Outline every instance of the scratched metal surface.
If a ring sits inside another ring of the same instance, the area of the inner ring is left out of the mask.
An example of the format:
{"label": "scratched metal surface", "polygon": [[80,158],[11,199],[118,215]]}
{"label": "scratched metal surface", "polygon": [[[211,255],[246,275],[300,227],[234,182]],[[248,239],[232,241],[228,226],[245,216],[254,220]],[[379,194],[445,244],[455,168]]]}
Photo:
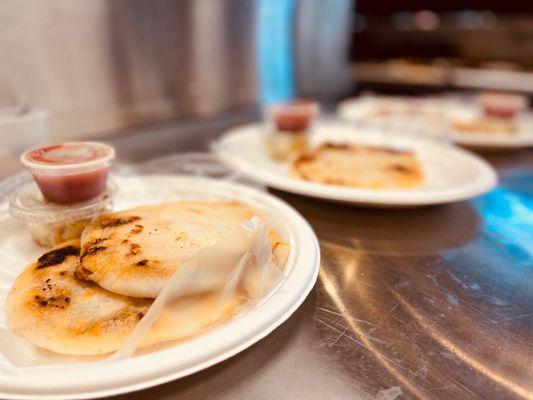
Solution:
{"label": "scratched metal surface", "polygon": [[492,154],[487,157],[498,170],[501,181],[497,190],[470,202],[411,210],[375,210],[340,206],[275,192],[293,205],[311,222],[319,237],[323,258],[317,286],[297,313],[269,336],[246,351],[223,363],[185,379],[116,399],[322,399],[532,399],[533,393],[533,150],[504,154]]}
{"label": "scratched metal surface", "polygon": [[[288,321],[266,338],[249,349],[225,362],[189,377],[157,387],[113,399],[265,399],[365,399],[391,400],[410,399],[533,399],[533,150],[510,153],[489,155],[488,159],[498,170],[501,182],[496,190],[473,201],[443,206],[400,211],[367,209],[335,205],[278,192],[274,192],[297,208],[312,224],[320,240],[323,259],[318,283],[304,304]],[[134,161],[137,157],[131,141],[115,143],[121,155]],[[7,167],[15,165],[4,158],[2,165]],[[180,151],[188,148],[180,143]]]}

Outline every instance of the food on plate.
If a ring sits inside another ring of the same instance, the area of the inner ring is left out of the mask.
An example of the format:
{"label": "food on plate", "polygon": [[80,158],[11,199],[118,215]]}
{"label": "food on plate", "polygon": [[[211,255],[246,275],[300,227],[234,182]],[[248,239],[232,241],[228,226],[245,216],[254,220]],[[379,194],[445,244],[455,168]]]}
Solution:
{"label": "food on plate", "polygon": [[[84,233],[82,240],[80,263],[76,271],[78,278],[94,282],[112,292],[128,296],[154,298],[158,295],[175,270],[198,250],[211,245],[242,222],[257,214],[255,210],[239,202],[183,201],[151,206],[143,206],[124,211],[103,215],[91,222]],[[274,257],[285,260],[289,246],[271,229],[268,234],[273,247]]]}
{"label": "food on plate", "polygon": [[307,146],[309,137],[314,120],[319,110],[318,104],[314,102],[302,100],[293,100],[293,101],[272,106],[267,111],[267,123],[265,135],[265,147],[272,158],[281,160],[286,159],[304,150]]}
{"label": "food on plate", "polygon": [[388,148],[351,144],[325,143],[304,153],[292,163],[292,175],[300,179],[325,184],[358,188],[379,189],[407,189],[419,186],[424,183],[424,176],[421,166],[412,152]]}
{"label": "food on plate", "polygon": [[[90,224],[82,239],[67,241],[44,254],[27,266],[15,281],[7,297],[5,310],[9,329],[37,346],[62,354],[81,355],[100,355],[118,350],[146,313],[157,295],[169,280],[171,274],[200,250],[210,246],[229,246],[227,253],[240,255],[242,243],[235,245],[221,241],[243,236],[234,236],[235,229],[259,212],[237,201],[183,201],[152,206],[143,206],[116,213],[103,215]],[[210,255],[197,258],[198,264],[190,263],[184,276],[195,277],[177,291],[174,285],[168,299],[154,323],[142,338],[139,347],[147,347],[159,342],[190,337],[226,320],[242,309],[249,301],[261,295],[262,279],[272,279],[267,270],[252,268],[242,275],[233,275],[243,266],[232,264],[236,261],[221,261],[220,265],[201,266],[202,261],[217,259],[219,249]],[[284,266],[288,255],[289,246],[272,228],[266,231],[266,245],[272,249],[272,255],[264,253],[278,272]],[[238,276],[239,281],[232,283],[233,276]],[[133,293],[126,297],[121,292]]]}
{"label": "food on plate", "polygon": [[71,142],[56,145],[44,146],[28,150],[21,157],[21,162],[29,168],[45,199],[58,204],[66,204],[86,201],[102,194],[106,189],[109,166],[115,154],[112,147],[102,143],[90,142]]}
{"label": "food on plate", "polygon": [[129,298],[107,292],[94,284],[80,281],[73,275],[79,260],[79,241],[72,241],[44,254],[28,266],[19,276],[11,288],[6,303],[7,322],[10,330],[24,337],[34,344],[60,353],[77,354],[97,354],[109,352],[117,348],[122,342],[151,304],[151,300]]}
{"label": "food on plate", "polygon": [[353,100],[359,117],[385,119],[389,117],[420,117],[428,115],[430,116],[440,114],[440,110],[434,100],[426,98],[403,96],[364,95],[354,100]]}
{"label": "food on plate", "polygon": [[479,97],[479,101],[483,109],[486,116],[495,118],[506,119],[511,119],[524,111],[528,106],[528,99],[526,96],[517,94],[510,93],[484,92]]}
{"label": "food on plate", "polygon": [[505,135],[517,133],[519,129],[518,125],[513,121],[499,118],[487,117],[482,117],[469,120],[455,120],[452,124],[454,130],[461,133],[478,133],[501,134]]}
{"label": "food on plate", "polygon": [[59,221],[55,223],[49,223],[27,222],[26,226],[37,244],[43,247],[51,248],[69,240],[80,238],[83,231],[90,221],[90,219],[78,219],[80,220],[64,221]]}
{"label": "food on plate", "polygon": [[[79,241],[67,242],[43,255],[26,267],[13,284],[6,301],[6,316],[9,329],[37,346],[62,354],[81,355],[98,355],[116,351],[122,344],[152,304],[152,299],[133,298],[112,293],[91,282],[82,281],[75,276],[75,271],[79,263],[80,250]],[[178,299],[175,307],[165,309],[161,315],[142,340],[141,348],[163,341],[184,338],[197,333],[222,319],[231,315],[245,300],[236,292],[225,304],[219,315],[210,311],[219,304],[219,294],[207,293]]]}
{"label": "food on plate", "polygon": [[371,108],[364,113],[365,118],[366,117],[384,117],[392,115],[398,112],[399,110],[389,106],[384,105],[380,105],[373,108]]}
{"label": "food on plate", "polygon": [[365,112],[364,116],[369,117],[386,117],[396,115],[401,115],[410,116],[421,115],[429,112],[420,105],[414,104],[407,104],[385,105],[377,105],[373,108],[371,108]]}
{"label": "food on plate", "polygon": [[44,199],[42,194],[34,182],[18,186],[10,197],[9,211],[14,217],[23,221],[32,235],[37,244],[46,247],[53,247],[67,240],[78,238],[79,239],[83,230],[91,220],[102,213],[111,211],[113,195],[115,189],[114,185],[109,185],[106,191],[98,197],[84,202],[66,205],[51,203]]}
{"label": "food on plate", "polygon": [[452,120],[452,128],[456,133],[473,134],[510,135],[519,133],[521,129],[518,116],[525,111],[528,105],[527,97],[522,95],[506,93],[486,92],[478,96],[478,101],[483,112],[477,111],[476,115],[472,115],[467,118],[464,116],[460,118],[456,118]]}

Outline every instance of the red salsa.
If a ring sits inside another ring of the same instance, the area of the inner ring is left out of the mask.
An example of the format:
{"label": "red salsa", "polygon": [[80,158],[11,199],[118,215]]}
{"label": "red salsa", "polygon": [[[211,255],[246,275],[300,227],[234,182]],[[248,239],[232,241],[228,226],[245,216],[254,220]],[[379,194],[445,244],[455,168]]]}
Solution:
{"label": "red salsa", "polygon": [[480,101],[486,115],[491,117],[495,117],[505,119],[511,119],[525,110],[528,104],[526,97],[522,95],[509,93],[494,93],[489,92],[481,94]]}
{"label": "red salsa", "polygon": [[279,131],[295,133],[305,132],[311,124],[317,112],[318,107],[314,102],[299,100],[295,100],[295,101],[277,106],[275,108],[273,114],[274,123]]}
{"label": "red salsa", "polygon": [[44,197],[49,201],[62,204],[81,202],[91,199],[101,194],[106,190],[109,165],[114,156],[113,148],[104,144],[92,142],[72,142],[29,150],[22,155],[21,160],[31,171],[36,182]]}
{"label": "red salsa", "polygon": [[58,176],[33,174],[34,178],[40,189],[44,197],[49,201],[61,204],[74,203],[88,200],[97,196],[105,191],[107,183],[108,167],[90,172],[72,175],[60,175]]}
{"label": "red salsa", "polygon": [[499,106],[495,107],[490,105],[485,105],[485,111],[486,115],[506,119],[510,119],[514,117],[518,112],[517,108],[511,107],[505,107]]}

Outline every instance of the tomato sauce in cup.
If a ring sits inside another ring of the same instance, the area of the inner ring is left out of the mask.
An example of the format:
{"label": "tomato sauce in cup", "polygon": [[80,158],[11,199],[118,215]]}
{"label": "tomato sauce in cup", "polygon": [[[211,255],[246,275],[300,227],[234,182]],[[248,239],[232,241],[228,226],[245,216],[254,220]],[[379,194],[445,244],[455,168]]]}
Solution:
{"label": "tomato sauce in cup", "polygon": [[109,166],[115,155],[114,149],[106,144],[94,142],[70,142],[61,144],[41,147],[31,149],[22,154],[21,159],[22,163],[29,168],[45,199],[54,203],[65,204],[81,202],[91,199],[103,193],[106,189]]}
{"label": "tomato sauce in cup", "polygon": [[302,100],[294,100],[294,101],[282,104],[276,105],[272,107],[272,118],[275,125],[279,131],[298,134],[306,132],[312,123],[318,111],[318,106],[315,102]]}
{"label": "tomato sauce in cup", "polygon": [[486,115],[492,117],[504,119],[510,119],[523,112],[528,106],[528,101],[527,97],[522,95],[509,93],[486,92],[480,95],[480,102]]}
{"label": "tomato sauce in cup", "polygon": [[304,100],[296,99],[291,101],[267,106],[264,111],[265,121],[263,140],[267,152],[273,159],[280,160],[287,160],[292,157],[301,153],[307,148],[310,135],[316,118],[319,112],[319,106],[316,102]]}

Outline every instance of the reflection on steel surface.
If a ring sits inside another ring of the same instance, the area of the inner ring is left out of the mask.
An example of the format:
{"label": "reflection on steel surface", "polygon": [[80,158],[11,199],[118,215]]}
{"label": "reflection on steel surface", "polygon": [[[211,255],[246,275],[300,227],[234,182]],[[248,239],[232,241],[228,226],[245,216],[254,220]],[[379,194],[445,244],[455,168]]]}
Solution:
{"label": "reflection on steel surface", "polygon": [[533,182],[533,151],[490,156],[501,175],[500,189],[471,202],[408,210],[374,210],[330,204],[278,192],[308,219],[321,241],[322,261],[320,277],[316,287],[295,315],[270,335],[246,351],[221,364],[184,379],[122,398],[181,399],[201,398],[220,399],[339,399],[343,400],[468,399],[533,399],[533,269],[531,263],[531,221]]}
{"label": "reflection on steel surface", "polygon": [[[328,275],[325,268],[321,268],[319,278],[325,290],[338,310],[338,315],[342,317],[352,332],[347,334],[344,330],[341,331],[316,317],[314,319],[340,335],[335,340],[339,340],[340,337],[344,337],[370,350],[379,363],[384,367],[400,382],[412,393],[422,397],[422,393],[410,382],[409,378],[404,375],[402,366],[396,361],[384,355],[378,347],[378,343],[385,344],[384,342],[373,337],[367,329],[360,324],[368,322],[354,318],[352,314],[337,291],[338,284],[334,284]],[[349,260],[343,260],[346,267],[356,270],[357,266],[354,259]],[[363,299],[367,288],[365,285],[359,286],[357,284],[352,287],[361,290]],[[323,309],[323,311],[331,312],[331,310]],[[349,274],[350,278],[356,275]],[[351,283],[349,278],[347,283]]]}
{"label": "reflection on steel surface", "polygon": [[[529,378],[526,376],[519,376],[523,382],[518,382],[505,378],[505,372],[509,367],[513,367],[512,363],[519,364],[520,370],[527,371],[531,358],[521,353],[519,348],[511,349],[519,352],[511,354],[511,365],[503,365],[500,372],[492,368],[493,362],[490,358],[495,354],[487,354],[486,359],[481,359],[473,354],[468,348],[470,346],[461,347],[461,343],[454,342],[452,334],[449,338],[431,324],[426,322],[431,320],[430,316],[420,312],[408,303],[410,302],[400,295],[394,293],[394,296],[399,302],[433,339],[453,356],[458,358],[471,368],[486,376],[515,394],[528,398],[531,392],[527,387]],[[500,352],[501,348],[494,339],[490,337],[484,338],[493,349]],[[460,317],[454,319],[458,321],[458,326],[468,327],[472,322]],[[474,342],[478,339],[476,334],[466,338]],[[456,307],[460,305],[457,300],[451,303]],[[474,313],[473,318],[478,317],[477,313]]]}
{"label": "reflection on steel surface", "polygon": [[[442,259],[427,260],[428,265],[434,265],[431,271],[414,268],[403,260],[392,267],[393,259],[372,255],[364,255],[363,251],[340,247],[328,242],[322,242],[323,260],[320,282],[331,306],[321,306],[315,315],[315,320],[326,328],[322,335],[332,348],[352,349],[351,357],[341,360],[349,363],[346,368],[357,371],[353,353],[364,352],[385,368],[405,392],[416,398],[429,398],[433,397],[456,398],[472,397],[491,398],[507,397],[530,398],[533,394],[530,365],[533,355],[531,347],[531,331],[517,329],[502,313],[498,320],[484,314],[483,307],[489,295],[482,283],[475,283],[454,275]],[[508,304],[512,299],[492,300],[491,304]],[[364,369],[364,358],[358,357]],[[419,266],[426,262],[419,260]]]}
{"label": "reflection on steel surface", "polygon": [[[323,262],[320,279],[327,301],[322,300],[314,319],[325,328],[320,335],[331,347],[352,353],[341,360],[346,368],[356,374],[368,368],[367,357],[371,357],[385,369],[402,388],[405,396],[419,398],[533,398],[533,347],[533,316],[531,305],[533,298],[533,273],[531,269],[532,215],[533,209],[530,195],[533,184],[530,172],[527,180],[520,180],[520,190],[499,189],[474,202],[474,209],[465,204],[455,206],[454,215],[461,216],[461,207],[468,207],[467,221],[483,223],[452,246],[440,239],[453,237],[466,221],[455,218],[450,220],[445,230],[433,229],[432,218],[426,218],[410,227],[395,224],[400,217],[396,213],[368,210],[344,211],[342,217],[346,223],[334,233],[323,226],[341,216],[324,205],[312,211],[313,215],[330,214],[319,226],[319,232],[339,237],[355,232],[350,245],[339,245],[329,240],[322,240]],[[405,217],[425,214],[434,218],[439,214],[438,208],[403,213]],[[440,242],[443,246],[425,254],[419,250],[417,257],[412,250],[434,246]],[[418,226],[416,233],[422,241],[405,245],[413,235],[412,226]],[[370,239],[375,229],[376,237],[393,236],[382,243]],[[312,201],[304,203],[304,209],[315,208]]]}

